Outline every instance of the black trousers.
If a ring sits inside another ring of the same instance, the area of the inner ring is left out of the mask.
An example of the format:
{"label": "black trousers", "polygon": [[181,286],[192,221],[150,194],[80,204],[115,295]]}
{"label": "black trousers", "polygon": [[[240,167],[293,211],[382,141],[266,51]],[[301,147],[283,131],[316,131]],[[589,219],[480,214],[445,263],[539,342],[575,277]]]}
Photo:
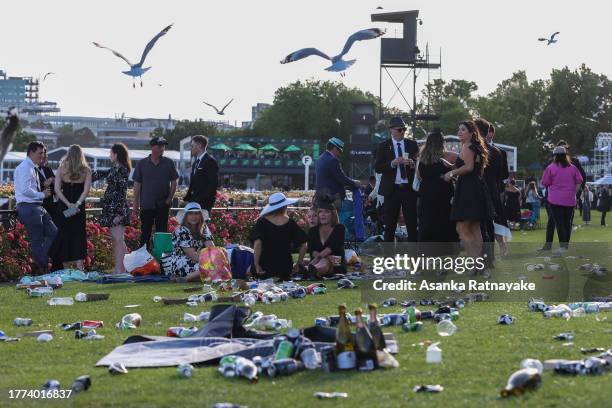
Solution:
{"label": "black trousers", "polygon": [[559,242],[561,247],[567,248],[571,237],[572,227],[572,223],[574,208],[573,206],[562,206],[553,204],[549,204],[554,218],[558,236]]}
{"label": "black trousers", "polygon": [[402,186],[396,185],[392,194],[384,196],[384,223],[385,227],[384,234],[384,242],[394,242],[395,238],[395,233],[400,210],[401,209],[407,229],[408,237],[408,241],[413,242],[417,242],[417,195],[408,184],[403,184]]}
{"label": "black trousers", "polygon": [[153,224],[155,227],[156,232],[167,232],[168,228],[168,224],[169,206],[163,205],[164,206],[159,206],[153,209],[140,209],[141,231],[140,244],[150,247],[150,242]]}
{"label": "black trousers", "polygon": [[605,226],[606,224],[606,217],[607,211],[602,211],[601,214],[601,226]]}
{"label": "black trousers", "polygon": [[[553,212],[551,208],[554,205],[547,202],[545,207],[546,209],[548,219],[547,223],[546,232],[546,242],[545,247],[550,248],[554,239],[555,225],[555,218]],[[570,229],[571,233],[571,227],[573,223],[574,213],[573,208],[571,212]]]}

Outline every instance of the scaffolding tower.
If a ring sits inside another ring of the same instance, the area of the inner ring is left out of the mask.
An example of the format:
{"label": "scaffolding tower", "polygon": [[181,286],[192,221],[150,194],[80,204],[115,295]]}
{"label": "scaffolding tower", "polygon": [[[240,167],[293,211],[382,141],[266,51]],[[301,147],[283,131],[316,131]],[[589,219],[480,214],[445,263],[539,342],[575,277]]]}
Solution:
{"label": "scaffolding tower", "polygon": [[[403,27],[403,38],[381,38],[381,50],[379,76],[379,91],[380,119],[384,118],[384,108],[388,106],[398,94],[405,103],[409,114],[403,118],[411,124],[412,135],[416,138],[417,122],[439,121],[439,116],[430,110],[430,101],[428,96],[425,111],[417,112],[417,92],[416,87],[417,79],[424,69],[427,73],[428,85],[430,82],[431,70],[441,70],[441,59],[437,62],[430,62],[429,45],[426,45],[424,54],[417,45],[417,26],[422,24],[418,10],[373,14],[370,19],[375,22],[401,23]],[[383,96],[389,92],[383,91],[383,72],[387,74],[393,85],[392,93],[387,102],[383,104]],[[409,69],[401,81],[397,81],[394,75],[397,71]],[[412,76],[411,87],[404,84]],[[412,90],[412,95],[407,93]]]}

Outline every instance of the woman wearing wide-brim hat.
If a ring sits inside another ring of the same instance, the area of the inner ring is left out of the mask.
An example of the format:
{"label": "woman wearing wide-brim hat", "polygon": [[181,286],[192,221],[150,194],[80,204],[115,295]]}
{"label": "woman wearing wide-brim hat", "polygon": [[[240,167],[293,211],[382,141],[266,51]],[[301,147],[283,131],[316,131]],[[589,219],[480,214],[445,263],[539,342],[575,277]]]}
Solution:
{"label": "woman wearing wide-brim hat", "polygon": [[190,202],[177,214],[176,218],[180,226],[174,230],[172,241],[173,245],[173,251],[170,255],[162,257],[162,263],[165,273],[170,275],[178,281],[196,281],[200,279],[199,264],[199,253],[204,247],[214,247],[213,239],[206,223],[210,219],[208,211],[201,208],[200,204],[194,202]]}
{"label": "woman wearing wide-brim hat", "polygon": [[[261,212],[259,217],[249,236],[254,248],[255,273],[258,278],[276,277],[282,280],[289,280],[292,272],[297,272],[298,266],[302,263],[307,247],[307,235],[297,224],[294,220],[287,215],[287,207],[297,202],[297,199],[289,199],[282,193],[278,192],[271,195],[266,206]],[[299,260],[294,264],[292,258],[293,248],[299,248]]]}

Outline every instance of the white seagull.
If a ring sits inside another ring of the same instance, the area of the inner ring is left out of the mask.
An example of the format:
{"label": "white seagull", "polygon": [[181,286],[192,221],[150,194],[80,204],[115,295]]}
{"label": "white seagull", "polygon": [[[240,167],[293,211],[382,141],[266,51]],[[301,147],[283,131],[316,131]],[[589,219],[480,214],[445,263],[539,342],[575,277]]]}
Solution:
{"label": "white seagull", "polygon": [[552,34],[550,38],[538,38],[538,41],[545,42],[547,42],[547,45],[550,45],[557,42],[558,41],[555,37],[561,32],[556,32]]}
{"label": "white seagull", "polygon": [[44,76],[42,80],[43,81],[45,81],[48,76],[51,75],[55,75],[55,73],[53,72],[47,72]]}
{"label": "white seagull", "polygon": [[233,100],[233,97],[220,111],[218,108],[211,104],[206,102],[207,101],[203,101],[204,104],[211,107],[215,110],[218,115],[225,115],[224,110],[230,105]]}
{"label": "white seagull", "polygon": [[367,29],[361,30],[351,35],[347,40],[342,51],[338,55],[331,57],[316,48],[304,48],[296,51],[290,54],[281,61],[281,65],[292,62],[314,55],[318,56],[331,61],[332,65],[326,68],[327,71],[334,72],[343,72],[355,63],[357,60],[342,60],[343,56],[348,53],[353,44],[358,41],[374,39],[385,34],[385,31],[378,28]]}
{"label": "white seagull", "polygon": [[140,61],[136,64],[132,64],[128,59],[118,52],[110,48],[103,46],[98,43],[94,42],[92,43],[97,47],[107,49],[111,51],[114,55],[124,60],[130,67],[130,71],[122,71],[122,73],[132,77],[133,83],[133,87],[135,88],[134,78],[139,76],[141,88],[142,86],[142,75],[146,73],[151,67],[142,68],[148,54],[151,50],[159,38],[163,36],[172,28],[173,24],[171,24],[166,27],[153,38],[146,46],[142,54]]}

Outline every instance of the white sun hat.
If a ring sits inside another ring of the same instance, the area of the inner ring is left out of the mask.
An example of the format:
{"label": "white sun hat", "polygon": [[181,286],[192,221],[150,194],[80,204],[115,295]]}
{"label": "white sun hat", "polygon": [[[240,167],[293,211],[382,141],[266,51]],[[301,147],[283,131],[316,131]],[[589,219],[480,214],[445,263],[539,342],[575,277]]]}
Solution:
{"label": "white sun hat", "polygon": [[204,221],[210,220],[209,214],[207,210],[201,208],[199,204],[195,202],[190,202],[180,211],[179,211],[176,217],[178,223],[181,225],[183,224],[183,220],[187,212],[201,212]]}
{"label": "white sun hat", "polygon": [[276,210],[296,203],[299,199],[293,199],[287,198],[282,192],[278,192],[270,195],[268,200],[268,204],[264,207],[259,216],[263,216],[272,212]]}

